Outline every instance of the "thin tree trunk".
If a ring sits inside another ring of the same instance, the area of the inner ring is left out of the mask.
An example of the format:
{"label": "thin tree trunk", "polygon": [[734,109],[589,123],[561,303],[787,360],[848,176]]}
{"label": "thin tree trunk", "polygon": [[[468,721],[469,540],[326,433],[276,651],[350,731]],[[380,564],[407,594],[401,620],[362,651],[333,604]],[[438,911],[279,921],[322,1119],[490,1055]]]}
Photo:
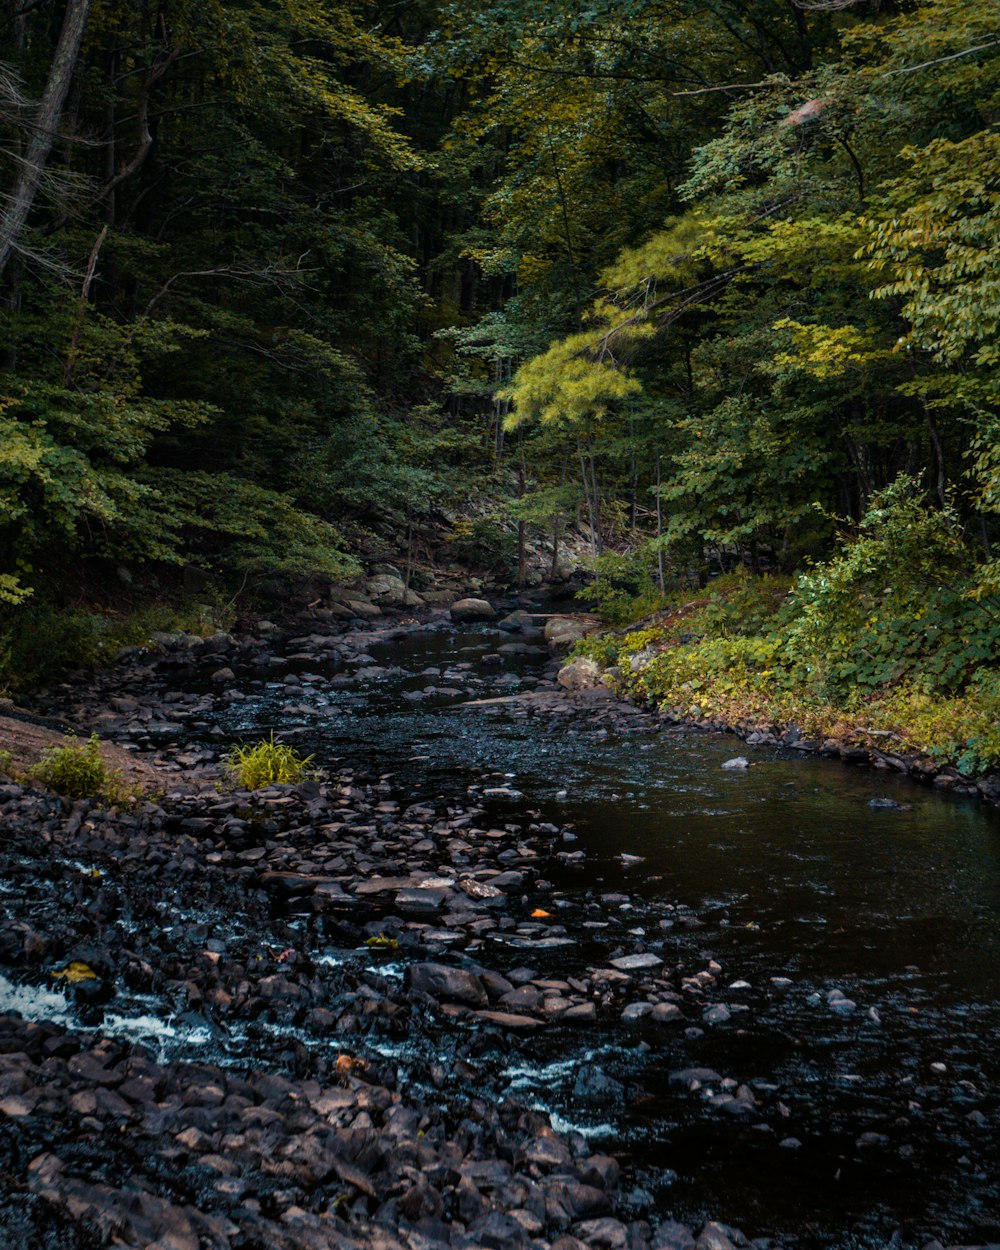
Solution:
{"label": "thin tree trunk", "polygon": [[665,564],[664,551],[662,545],[662,532],[661,469],[661,457],[658,451],[656,458],[656,525],[658,576],[658,583],[661,596],[665,595]]}
{"label": "thin tree trunk", "polygon": [[17,247],[36,197],[54,141],[76,65],[92,0],[69,0],[42,100],[35,121],[33,135],[18,173],[13,191],[0,219],[0,275],[4,272]]}
{"label": "thin tree trunk", "polygon": [[588,478],[587,459],[581,446],[580,451],[581,476],[588,513],[589,526],[591,533],[591,544],[592,554],[595,558],[598,554],[597,535],[597,519],[595,511],[595,503],[590,482]]}
{"label": "thin tree trunk", "polygon": [[934,453],[936,466],[936,487],[938,498],[943,508],[947,505],[947,477],[942,443],[935,423],[929,409],[924,405],[925,420]]}
{"label": "thin tree trunk", "polygon": [[90,296],[90,291],[97,265],[99,254],[108,232],[109,227],[106,223],[102,228],[91,251],[78,303],[78,307],[73,331],[64,366],[63,377],[63,386],[71,385],[78,355],[79,340]]}
{"label": "thin tree trunk", "polygon": [[[518,524],[518,589],[522,591],[526,588],[527,572],[526,521],[519,519]],[[526,488],[526,468],[523,441],[523,435],[519,429],[518,434],[518,499],[523,498]]]}

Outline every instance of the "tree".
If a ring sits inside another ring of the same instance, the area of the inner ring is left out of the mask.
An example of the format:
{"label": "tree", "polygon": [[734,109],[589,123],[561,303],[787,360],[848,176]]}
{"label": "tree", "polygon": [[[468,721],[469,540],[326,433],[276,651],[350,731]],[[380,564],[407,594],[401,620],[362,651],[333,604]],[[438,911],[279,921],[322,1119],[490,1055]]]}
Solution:
{"label": "tree", "polygon": [[91,0],[68,0],[58,41],[54,51],[40,105],[30,128],[30,138],[25,153],[18,158],[15,181],[0,218],[0,278],[18,248],[44,175],[76,68],[91,6]]}

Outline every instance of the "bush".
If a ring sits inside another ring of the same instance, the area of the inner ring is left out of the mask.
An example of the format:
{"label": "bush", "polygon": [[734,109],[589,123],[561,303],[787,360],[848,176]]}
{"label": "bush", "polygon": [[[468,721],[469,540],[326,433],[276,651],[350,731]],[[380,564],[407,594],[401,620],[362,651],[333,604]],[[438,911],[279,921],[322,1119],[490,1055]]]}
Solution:
{"label": "bush", "polygon": [[102,755],[100,739],[95,733],[84,743],[70,741],[64,746],[49,748],[38,763],[30,771],[30,776],[56,792],[71,799],[106,797],[112,799],[122,798],[126,794],[123,778],[119,772],[109,767]]}
{"label": "bush", "polygon": [[242,789],[255,790],[274,784],[294,784],[304,779],[313,756],[301,757],[292,747],[275,742],[273,732],[269,739],[261,741],[254,745],[244,744],[233,749],[227,759],[228,767]]}
{"label": "bush", "polygon": [[447,539],[452,557],[465,566],[483,571],[495,576],[510,579],[517,575],[518,563],[518,541],[516,532],[507,529],[499,520],[486,518],[473,521],[466,519],[456,521]]}
{"label": "bush", "polygon": [[665,606],[666,599],[660,592],[655,580],[656,568],[656,557],[647,548],[627,553],[608,553],[598,557],[594,564],[595,578],[576,594],[577,599],[594,609],[605,624],[614,627],[621,627],[649,615]]}
{"label": "bush", "polygon": [[185,598],[175,603],[152,603],[134,609],[126,615],[115,616],[73,608],[60,608],[43,600],[34,600],[25,606],[5,609],[0,616],[0,691],[30,689],[54,680],[69,670],[93,671],[111,663],[122,647],[147,644],[154,631],[177,632],[184,629],[204,635],[226,626],[229,609],[220,603],[202,603]]}

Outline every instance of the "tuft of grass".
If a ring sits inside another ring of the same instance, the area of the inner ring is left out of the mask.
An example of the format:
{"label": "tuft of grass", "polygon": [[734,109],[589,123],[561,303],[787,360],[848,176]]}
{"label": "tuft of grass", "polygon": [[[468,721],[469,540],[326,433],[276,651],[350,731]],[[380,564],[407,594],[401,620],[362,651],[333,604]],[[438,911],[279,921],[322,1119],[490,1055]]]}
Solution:
{"label": "tuft of grass", "polygon": [[302,757],[292,747],[275,742],[273,732],[269,738],[252,745],[244,744],[233,749],[227,758],[227,766],[241,787],[247,790],[257,790],[273,784],[295,784],[308,776],[308,767],[314,756]]}
{"label": "tuft of grass", "polygon": [[30,769],[30,777],[69,799],[104,798],[114,801],[126,800],[130,793],[120,772],[110,767],[101,753],[101,741],[95,732],[84,742],[68,740],[66,745],[48,748],[38,763]]}
{"label": "tuft of grass", "polygon": [[11,777],[13,774],[12,770],[14,758],[13,753],[9,750],[0,750],[0,775]]}

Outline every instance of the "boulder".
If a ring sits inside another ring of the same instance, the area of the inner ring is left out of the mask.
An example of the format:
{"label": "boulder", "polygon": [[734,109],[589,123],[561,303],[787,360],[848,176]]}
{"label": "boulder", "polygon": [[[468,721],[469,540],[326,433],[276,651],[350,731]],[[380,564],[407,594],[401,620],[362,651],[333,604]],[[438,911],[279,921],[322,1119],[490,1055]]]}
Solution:
{"label": "boulder", "polygon": [[382,615],[381,608],[371,602],[364,600],[353,599],[345,601],[345,606],[350,609],[356,618],[374,618]]}
{"label": "boulder", "polygon": [[457,597],[453,591],[447,590],[428,590],[421,593],[425,603],[429,605],[446,607],[451,605],[455,601]]}
{"label": "boulder", "polygon": [[601,668],[594,660],[581,656],[564,665],[557,675],[557,681],[565,690],[574,691],[597,688],[603,684]]}
{"label": "boulder", "polygon": [[371,599],[378,603],[399,607],[408,606],[421,606],[424,600],[414,592],[408,589],[402,578],[386,571],[370,578],[366,581],[366,592]]}
{"label": "boulder", "polygon": [[495,617],[495,611],[491,604],[485,600],[476,598],[465,598],[459,600],[451,605],[450,612],[452,619],[458,622],[468,622],[482,620],[489,620]]}
{"label": "boulder", "polygon": [[423,963],[411,966],[408,973],[409,983],[412,989],[420,991],[438,999],[445,999],[484,1008],[488,1002],[486,991],[480,979],[468,971],[436,963]]}
{"label": "boulder", "polygon": [[657,654],[656,650],[652,646],[648,646],[628,657],[628,666],[631,672],[637,675],[643,671]]}
{"label": "boulder", "polygon": [[530,613],[523,610],[517,610],[502,618],[498,623],[498,628],[507,632],[515,633],[532,627],[533,619]]}
{"label": "boulder", "polygon": [[577,618],[569,617],[556,617],[548,620],[544,628],[544,636],[550,650],[555,653],[567,651],[585,636],[588,631],[585,622]]}

